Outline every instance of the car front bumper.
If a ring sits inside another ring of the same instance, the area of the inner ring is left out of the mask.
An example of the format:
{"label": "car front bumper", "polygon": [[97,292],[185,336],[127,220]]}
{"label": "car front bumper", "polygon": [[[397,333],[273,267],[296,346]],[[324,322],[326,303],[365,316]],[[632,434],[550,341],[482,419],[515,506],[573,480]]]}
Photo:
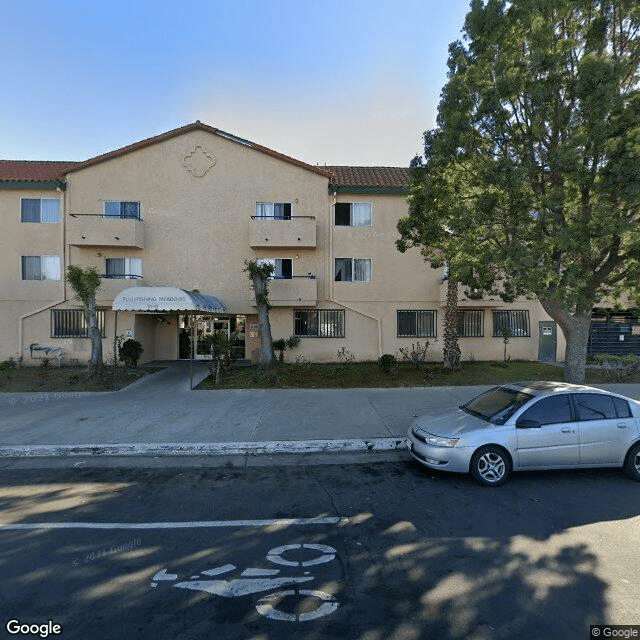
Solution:
{"label": "car front bumper", "polygon": [[428,445],[417,437],[410,430],[407,442],[409,451],[415,460],[424,465],[430,468],[463,473],[469,473],[470,460],[473,450],[469,447],[440,447]]}

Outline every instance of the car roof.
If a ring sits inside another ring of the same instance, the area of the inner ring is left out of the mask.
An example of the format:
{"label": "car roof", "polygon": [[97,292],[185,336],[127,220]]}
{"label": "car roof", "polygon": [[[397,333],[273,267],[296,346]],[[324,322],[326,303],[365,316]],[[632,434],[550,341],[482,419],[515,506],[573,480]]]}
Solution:
{"label": "car roof", "polygon": [[607,392],[590,386],[573,384],[564,382],[550,381],[530,381],[526,382],[515,382],[503,385],[504,387],[535,396],[541,396],[561,392],[574,392],[585,391],[597,393],[609,393]]}

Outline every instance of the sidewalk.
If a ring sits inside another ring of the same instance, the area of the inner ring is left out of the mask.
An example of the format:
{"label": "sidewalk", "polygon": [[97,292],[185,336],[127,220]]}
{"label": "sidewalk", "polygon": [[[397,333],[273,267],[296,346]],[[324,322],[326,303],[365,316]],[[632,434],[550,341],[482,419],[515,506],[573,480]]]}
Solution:
{"label": "sidewalk", "polygon": [[[406,432],[414,416],[422,414],[443,415],[489,386],[373,389],[291,389],[190,391],[189,362],[169,362],[163,371],[148,376],[117,392],[23,393],[0,394],[0,457],[172,455],[245,455],[249,454],[380,451],[404,449]],[[610,384],[602,386],[640,400],[640,384]],[[196,362],[194,366],[194,386],[207,376],[206,363]]]}

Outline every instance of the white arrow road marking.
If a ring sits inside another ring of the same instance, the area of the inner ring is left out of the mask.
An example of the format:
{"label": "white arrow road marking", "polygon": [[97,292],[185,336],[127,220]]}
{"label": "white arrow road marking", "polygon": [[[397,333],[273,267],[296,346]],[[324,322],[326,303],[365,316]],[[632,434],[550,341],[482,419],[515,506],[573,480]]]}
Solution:
{"label": "white arrow road marking", "polygon": [[253,568],[249,568],[242,572],[241,576],[246,577],[254,577],[271,576],[279,574],[281,570],[269,569]]}
{"label": "white arrow road marking", "polygon": [[209,570],[207,570],[200,572],[204,575],[211,576],[219,575],[236,569],[235,565],[229,564],[223,566],[214,568]]}
{"label": "white arrow road marking", "polygon": [[313,575],[308,577],[273,578],[269,579],[236,579],[228,581],[222,580],[198,581],[181,582],[173,585],[178,588],[201,591],[225,597],[235,597],[253,594],[271,590],[286,585],[296,584],[306,582],[314,579]]}

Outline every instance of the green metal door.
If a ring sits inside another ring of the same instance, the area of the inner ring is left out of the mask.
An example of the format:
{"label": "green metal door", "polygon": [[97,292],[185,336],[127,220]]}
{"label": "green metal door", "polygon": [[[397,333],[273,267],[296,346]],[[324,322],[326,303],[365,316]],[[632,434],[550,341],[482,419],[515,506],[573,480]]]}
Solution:
{"label": "green metal door", "polygon": [[557,331],[556,323],[553,321],[539,321],[539,351],[538,360],[541,362],[556,362],[556,357]]}

